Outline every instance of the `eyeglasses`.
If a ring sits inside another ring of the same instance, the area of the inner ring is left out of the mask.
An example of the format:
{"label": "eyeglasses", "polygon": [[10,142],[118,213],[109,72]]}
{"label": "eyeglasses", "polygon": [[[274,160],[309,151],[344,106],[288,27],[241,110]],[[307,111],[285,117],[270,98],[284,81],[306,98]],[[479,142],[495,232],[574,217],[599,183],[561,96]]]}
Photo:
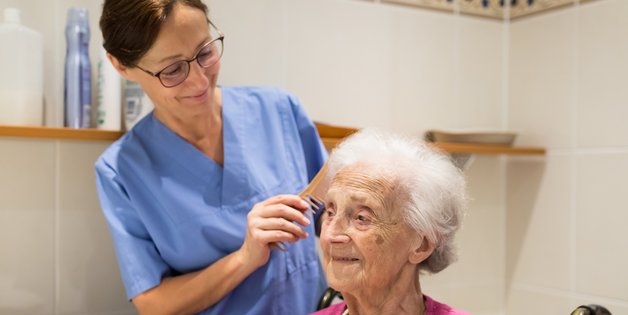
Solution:
{"label": "eyeglasses", "polygon": [[143,68],[138,65],[134,65],[139,69],[150,75],[158,78],[163,86],[167,88],[172,88],[184,82],[188,76],[190,71],[190,63],[196,61],[203,68],[208,68],[216,64],[221,58],[223,51],[223,46],[224,34],[213,25],[213,23],[209,22],[210,25],[215,29],[216,37],[212,36],[214,39],[206,43],[202,46],[194,57],[188,60],[180,60],[172,64],[157,72],[152,72]]}

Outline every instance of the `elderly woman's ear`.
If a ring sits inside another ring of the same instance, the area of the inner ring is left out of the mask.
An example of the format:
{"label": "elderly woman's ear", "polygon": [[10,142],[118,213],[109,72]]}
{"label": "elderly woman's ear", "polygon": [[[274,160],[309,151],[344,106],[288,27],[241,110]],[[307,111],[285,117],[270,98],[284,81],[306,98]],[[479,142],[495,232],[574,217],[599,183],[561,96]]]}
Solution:
{"label": "elderly woman's ear", "polygon": [[419,264],[425,260],[431,255],[434,250],[434,245],[423,236],[417,241],[416,245],[411,248],[412,250],[409,257],[409,262],[413,264]]}

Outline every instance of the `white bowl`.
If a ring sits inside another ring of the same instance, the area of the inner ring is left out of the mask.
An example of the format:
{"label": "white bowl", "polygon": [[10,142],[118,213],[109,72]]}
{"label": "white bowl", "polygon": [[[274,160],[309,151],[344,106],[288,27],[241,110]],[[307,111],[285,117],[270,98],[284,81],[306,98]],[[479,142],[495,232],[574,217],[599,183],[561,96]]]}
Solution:
{"label": "white bowl", "polygon": [[461,143],[470,144],[494,145],[499,146],[512,146],[517,134],[513,132],[497,131],[478,131],[456,132],[437,130],[428,130],[425,134],[425,140],[433,142]]}

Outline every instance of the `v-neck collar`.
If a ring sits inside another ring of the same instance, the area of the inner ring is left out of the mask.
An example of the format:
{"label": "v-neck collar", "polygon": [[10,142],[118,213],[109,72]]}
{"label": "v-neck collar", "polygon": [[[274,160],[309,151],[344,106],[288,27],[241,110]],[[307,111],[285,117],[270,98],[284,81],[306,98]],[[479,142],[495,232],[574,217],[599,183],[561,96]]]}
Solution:
{"label": "v-neck collar", "polygon": [[162,152],[166,154],[175,162],[179,164],[195,176],[205,179],[208,174],[222,174],[222,167],[191,144],[181,137],[160,121],[151,113],[150,122],[153,136],[155,141],[168,144],[166,146],[158,145]]}
{"label": "v-neck collar", "polygon": [[243,156],[245,149],[246,141],[245,137],[247,128],[251,128],[248,124],[237,118],[246,115],[242,106],[238,106],[240,101],[237,93],[228,88],[221,87],[222,103],[222,111],[224,162],[222,166],[204,154],[157,119],[152,112],[149,114],[151,133],[158,143],[167,143],[167,146],[157,145],[161,152],[167,155],[174,162],[178,164],[194,176],[205,182],[220,180],[222,190],[220,194],[222,207],[237,208],[243,204],[251,201],[253,194],[251,187],[252,183],[248,175],[250,171]]}

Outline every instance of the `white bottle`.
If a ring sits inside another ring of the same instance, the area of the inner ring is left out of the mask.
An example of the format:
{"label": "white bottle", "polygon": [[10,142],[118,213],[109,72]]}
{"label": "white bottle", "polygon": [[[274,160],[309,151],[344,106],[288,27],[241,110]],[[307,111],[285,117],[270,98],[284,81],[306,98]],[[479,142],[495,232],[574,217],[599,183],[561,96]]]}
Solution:
{"label": "white bottle", "polygon": [[39,126],[43,125],[43,47],[41,34],[22,25],[19,10],[14,8],[5,8],[4,13],[4,23],[0,25],[0,67],[2,74],[0,78],[0,124],[13,125],[22,125]]}
{"label": "white bottle", "polygon": [[98,76],[97,99],[98,113],[97,128],[105,130],[121,130],[122,126],[121,122],[122,112],[121,108],[122,100],[122,94],[121,77],[107,58],[105,49],[101,48],[98,64]]}
{"label": "white bottle", "polygon": [[153,110],[154,106],[139,84],[133,81],[125,80],[125,85],[124,118],[125,130],[130,130],[136,123]]}

